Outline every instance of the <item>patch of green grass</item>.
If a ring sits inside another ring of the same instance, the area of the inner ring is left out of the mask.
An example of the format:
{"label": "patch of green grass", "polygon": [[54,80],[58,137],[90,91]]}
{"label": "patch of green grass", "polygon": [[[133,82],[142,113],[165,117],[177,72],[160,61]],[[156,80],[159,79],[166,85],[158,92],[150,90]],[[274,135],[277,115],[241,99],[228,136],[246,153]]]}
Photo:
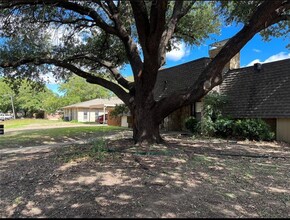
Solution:
{"label": "patch of green grass", "polygon": [[29,127],[34,128],[32,127],[39,126],[43,126],[41,127],[50,126],[62,125],[81,124],[96,124],[96,122],[79,122],[76,120],[69,121],[57,120],[39,119],[16,119],[14,120],[8,120],[0,123],[4,125],[5,130],[8,129],[24,128]]}
{"label": "patch of green grass", "polygon": [[87,126],[89,127],[83,126],[85,127],[75,127],[55,128],[51,128],[39,130],[31,130],[15,131],[8,134],[5,134],[0,137],[0,149],[12,147],[27,146],[32,146],[53,143],[65,142],[69,142],[82,139],[87,139],[98,136],[107,134],[113,132],[124,130],[125,128],[113,126]]}
{"label": "patch of green grass", "polygon": [[68,122],[65,122],[61,120],[56,120],[38,119],[17,119],[13,120],[8,120],[1,123],[4,124],[4,128],[7,129],[22,128],[30,126],[37,126],[35,125],[42,126],[59,125],[64,124],[68,124]]}
{"label": "patch of green grass", "polygon": [[107,146],[107,140],[106,140],[102,138],[98,138],[93,140],[86,144],[81,146],[81,147],[77,145],[73,145],[68,148],[65,148],[59,156],[58,156],[60,160],[66,163],[69,162],[86,157],[97,160],[102,161],[104,161],[108,155],[109,151],[110,152]]}

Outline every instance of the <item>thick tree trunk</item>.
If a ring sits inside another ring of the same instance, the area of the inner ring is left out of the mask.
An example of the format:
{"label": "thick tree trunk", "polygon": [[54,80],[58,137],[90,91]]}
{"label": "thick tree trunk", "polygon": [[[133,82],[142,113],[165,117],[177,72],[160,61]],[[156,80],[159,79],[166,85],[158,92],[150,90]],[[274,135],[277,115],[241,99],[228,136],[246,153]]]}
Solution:
{"label": "thick tree trunk", "polygon": [[151,109],[142,108],[140,109],[136,109],[133,115],[133,136],[135,143],[142,144],[149,144],[160,143],[164,142],[160,135],[159,128],[159,123],[154,116],[154,112],[149,110]]}

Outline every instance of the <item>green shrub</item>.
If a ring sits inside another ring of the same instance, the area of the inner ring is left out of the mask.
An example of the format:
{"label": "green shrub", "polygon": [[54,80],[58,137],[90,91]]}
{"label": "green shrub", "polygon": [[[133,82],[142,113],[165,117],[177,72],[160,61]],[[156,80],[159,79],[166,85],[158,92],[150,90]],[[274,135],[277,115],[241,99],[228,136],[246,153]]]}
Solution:
{"label": "green shrub", "polygon": [[233,128],[233,135],[238,138],[242,138],[244,139],[246,138],[250,140],[264,140],[269,141],[274,139],[274,133],[270,131],[270,126],[264,121],[260,119],[240,119],[235,121]]}
{"label": "green shrub", "polygon": [[226,96],[218,93],[214,91],[214,92],[209,93],[208,95],[204,97],[203,114],[203,115],[202,119],[200,123],[201,131],[202,135],[209,136],[214,136],[217,131],[218,133],[216,126],[216,121],[222,117],[222,112],[223,108],[228,101]]}
{"label": "green shrub", "polygon": [[213,136],[220,137],[224,138],[233,137],[240,139],[259,140],[264,140],[269,141],[274,139],[274,133],[270,131],[270,126],[264,121],[260,119],[240,119],[236,120],[229,118],[223,116],[222,112],[223,108],[227,102],[227,97],[219,94],[213,91],[204,98],[203,113],[202,119],[199,123],[194,117],[187,118],[185,122],[185,127],[193,133],[198,133],[204,136]]}
{"label": "green shrub", "polygon": [[220,117],[215,121],[214,125],[215,129],[215,134],[216,136],[225,138],[233,136],[233,132],[234,120],[227,118]]}
{"label": "green shrub", "polygon": [[186,130],[187,128],[190,132],[194,133],[198,133],[198,128],[197,123],[198,125],[198,121],[195,117],[191,116],[185,119],[185,124]]}
{"label": "green shrub", "polygon": [[220,117],[222,116],[222,111],[224,107],[228,102],[228,98],[224,95],[220,94],[215,91],[213,91],[204,97],[203,114],[208,116],[211,117],[212,121],[214,121]]}
{"label": "green shrub", "polygon": [[206,136],[214,136],[215,131],[216,133],[215,124],[213,120],[212,117],[208,116],[210,115],[205,114],[202,118],[200,122],[198,124],[200,127],[201,135]]}

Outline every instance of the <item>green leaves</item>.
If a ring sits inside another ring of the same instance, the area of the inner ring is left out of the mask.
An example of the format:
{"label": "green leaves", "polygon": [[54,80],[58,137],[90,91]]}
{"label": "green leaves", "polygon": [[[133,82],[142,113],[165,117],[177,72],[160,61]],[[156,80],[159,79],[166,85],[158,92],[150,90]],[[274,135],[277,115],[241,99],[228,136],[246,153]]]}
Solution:
{"label": "green leaves", "polygon": [[63,106],[85,101],[92,99],[99,98],[108,98],[112,96],[112,93],[108,90],[103,88],[98,85],[92,84],[87,83],[83,78],[76,76],[71,76],[67,82],[61,84],[59,88],[59,91],[65,93],[65,94],[62,98],[63,102]]}
{"label": "green leaves", "polygon": [[185,42],[190,45],[195,45],[199,46],[203,43],[205,39],[209,38],[210,34],[216,34],[220,33],[220,25],[221,25],[219,16],[217,12],[218,10],[214,2],[204,2],[198,1],[190,11],[190,12],[181,19],[176,28],[176,32],[174,35],[175,38],[181,39]]}
{"label": "green leaves", "polygon": [[129,112],[129,108],[124,104],[119,104],[121,105],[116,105],[114,109],[110,112],[110,116],[115,117],[117,117],[121,115],[128,114]]}
{"label": "green leaves", "polygon": [[[236,23],[248,24],[249,21],[252,15],[257,9],[264,1],[260,0],[253,1],[219,1],[219,8],[220,14],[224,19],[226,24],[229,25]],[[283,10],[280,17],[284,16],[281,21],[261,31],[260,33],[263,38],[263,40],[268,41],[273,37],[282,37],[287,40],[290,38],[290,22],[289,18],[290,14],[289,8],[288,10]],[[289,47],[290,43],[288,46]]]}
{"label": "green leaves", "polygon": [[7,111],[11,111],[12,113],[11,99],[10,97],[15,95],[12,89],[0,78],[0,112],[2,112],[6,113]]}

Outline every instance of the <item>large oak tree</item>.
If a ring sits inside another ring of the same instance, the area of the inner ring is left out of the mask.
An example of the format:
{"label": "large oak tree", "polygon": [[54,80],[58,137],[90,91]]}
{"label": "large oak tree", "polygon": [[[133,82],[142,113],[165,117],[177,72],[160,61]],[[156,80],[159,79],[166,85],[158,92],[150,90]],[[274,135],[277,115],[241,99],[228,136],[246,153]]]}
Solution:
{"label": "large oak tree", "polygon": [[[163,119],[175,110],[196,101],[205,95],[215,86],[222,82],[222,70],[226,63],[241,50],[254,35],[262,31],[266,40],[270,36],[281,36],[289,33],[289,0],[259,1],[198,1],[138,0],[125,1],[121,0],[89,0],[85,1],[69,0],[0,0],[0,19],[2,43],[0,58],[0,65],[4,76],[12,79],[26,77],[35,81],[43,79],[40,74],[51,72],[58,78],[65,78],[72,73],[84,78],[87,82],[100,85],[114,92],[129,108],[133,116],[133,130],[135,142],[160,142],[159,125]],[[153,97],[153,92],[159,68],[166,62],[166,52],[174,48],[174,43],[182,40],[188,44],[198,45],[212,33],[218,32],[219,19],[223,19],[227,22],[238,22],[243,23],[243,28],[230,39],[218,54],[208,65],[190,89],[177,92],[157,101]],[[134,82],[127,81],[120,73],[119,68],[126,63],[130,64],[134,77]]]}

